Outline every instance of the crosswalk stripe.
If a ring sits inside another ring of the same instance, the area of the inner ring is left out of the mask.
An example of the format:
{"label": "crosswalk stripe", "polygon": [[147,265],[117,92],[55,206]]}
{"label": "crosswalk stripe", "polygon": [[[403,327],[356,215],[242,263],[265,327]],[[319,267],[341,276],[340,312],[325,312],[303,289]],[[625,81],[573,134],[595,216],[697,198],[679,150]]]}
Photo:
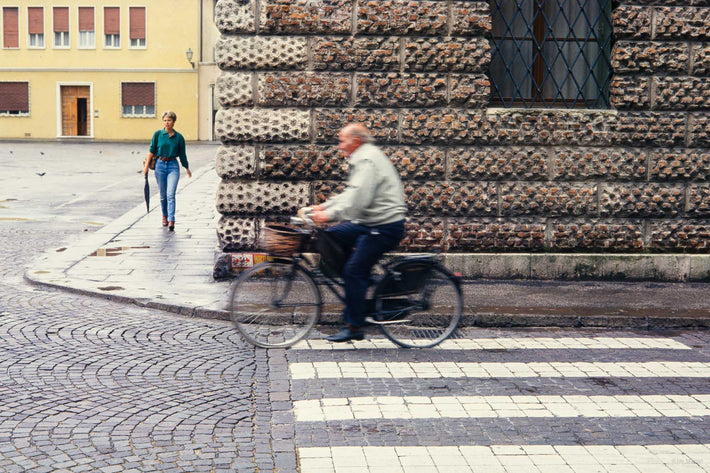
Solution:
{"label": "crosswalk stripe", "polygon": [[[434,348],[442,350],[476,350],[499,349],[660,349],[691,350],[688,346],[673,339],[644,337],[562,337],[558,338],[546,337],[503,337],[497,338],[448,339]],[[323,339],[310,339],[304,340],[294,345],[290,350],[325,350],[364,349],[385,349],[397,347],[390,340],[379,338],[368,339],[345,344],[341,343],[333,343]]]}
{"label": "crosswalk stripe", "polygon": [[622,471],[626,473],[643,472],[701,472],[710,469],[710,444],[691,444],[665,445],[504,445],[482,446],[381,446],[306,447],[297,449],[301,473],[386,473],[470,473],[483,472],[490,473],[521,472],[530,473],[597,472]]}
{"label": "crosswalk stripe", "polygon": [[596,396],[576,395],[466,396],[392,396],[329,398],[317,400],[302,400],[293,402],[295,418],[299,422],[318,422],[360,419],[414,419],[518,417],[681,417],[710,416],[710,394],[691,395],[636,395]]}
{"label": "crosswalk stripe", "polygon": [[590,377],[635,377],[639,378],[660,377],[686,377],[691,378],[710,377],[710,362],[676,362],[664,361],[640,362],[478,362],[364,362],[297,362],[289,364],[292,379],[373,378],[494,378],[529,377],[579,378]]}

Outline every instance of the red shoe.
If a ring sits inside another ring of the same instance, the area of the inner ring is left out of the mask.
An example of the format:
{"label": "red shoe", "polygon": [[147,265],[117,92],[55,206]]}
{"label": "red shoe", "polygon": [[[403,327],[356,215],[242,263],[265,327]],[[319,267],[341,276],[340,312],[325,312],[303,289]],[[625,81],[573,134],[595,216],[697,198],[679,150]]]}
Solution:
{"label": "red shoe", "polygon": [[163,216],[162,219],[162,225],[163,227],[168,226],[168,223],[167,216]]}
{"label": "red shoe", "polygon": [[168,224],[168,228],[170,232],[174,231],[174,227],[175,223],[174,221],[169,221]]}

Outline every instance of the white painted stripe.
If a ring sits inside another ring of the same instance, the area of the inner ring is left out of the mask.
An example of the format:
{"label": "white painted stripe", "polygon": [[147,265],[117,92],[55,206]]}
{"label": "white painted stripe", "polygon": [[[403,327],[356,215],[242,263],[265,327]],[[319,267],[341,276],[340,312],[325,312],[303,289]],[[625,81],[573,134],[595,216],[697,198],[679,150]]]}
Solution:
{"label": "white painted stripe", "polygon": [[710,394],[691,395],[652,395],[644,396],[628,395],[606,396],[565,395],[517,396],[403,396],[357,397],[294,401],[294,413],[297,422],[317,422],[359,419],[412,419],[524,417],[528,418],[551,417],[687,417],[710,416]]}
{"label": "white painted stripe", "polygon": [[[688,346],[675,340],[668,338],[634,337],[562,337],[558,338],[546,337],[503,337],[497,338],[453,339],[446,340],[434,349],[451,350],[520,349],[662,349],[691,350]],[[291,350],[349,350],[354,348],[359,349],[387,349],[397,347],[387,339],[376,338],[346,344],[333,343],[323,339],[314,339],[304,340],[293,346]]]}
{"label": "white painted stripe", "polygon": [[710,444],[675,445],[621,445],[617,446],[597,445],[504,445],[482,446],[409,446],[397,447],[387,446],[313,447],[297,449],[301,473],[514,473],[537,473],[614,472],[633,473],[666,472],[670,473],[710,471]]}
{"label": "white painted stripe", "polygon": [[710,362],[681,362],[656,361],[652,362],[511,362],[504,363],[484,362],[302,362],[289,364],[292,379],[370,378],[484,378],[539,377],[568,378],[601,377],[635,377],[639,378],[660,377],[687,377],[691,378],[710,377]]}

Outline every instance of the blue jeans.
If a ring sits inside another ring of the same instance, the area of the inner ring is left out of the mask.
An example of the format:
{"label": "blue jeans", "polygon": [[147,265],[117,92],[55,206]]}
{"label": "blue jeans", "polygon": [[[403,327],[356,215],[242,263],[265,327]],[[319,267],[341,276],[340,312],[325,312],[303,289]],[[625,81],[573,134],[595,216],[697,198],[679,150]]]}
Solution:
{"label": "blue jeans", "polygon": [[155,169],[155,176],[160,192],[160,199],[162,215],[167,217],[168,221],[175,222],[175,207],[176,201],[175,196],[180,174],[180,167],[177,159],[167,162],[157,159]]}
{"label": "blue jeans", "polygon": [[352,249],[344,269],[343,277],[345,285],[345,305],[344,318],[349,325],[357,329],[364,325],[365,301],[370,275],[372,268],[379,260],[383,254],[396,248],[405,233],[404,220],[393,223],[370,227],[347,222],[340,223],[328,229],[345,248]]}

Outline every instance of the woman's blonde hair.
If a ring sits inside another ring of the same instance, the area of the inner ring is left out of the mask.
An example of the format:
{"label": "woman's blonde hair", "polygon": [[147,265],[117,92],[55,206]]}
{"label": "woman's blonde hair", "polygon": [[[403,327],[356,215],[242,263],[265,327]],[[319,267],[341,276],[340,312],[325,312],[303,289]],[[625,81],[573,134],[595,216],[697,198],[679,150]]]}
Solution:
{"label": "woman's blonde hair", "polygon": [[177,116],[176,116],[175,112],[168,110],[163,113],[162,118],[163,120],[166,116],[170,118],[175,122],[177,120]]}

